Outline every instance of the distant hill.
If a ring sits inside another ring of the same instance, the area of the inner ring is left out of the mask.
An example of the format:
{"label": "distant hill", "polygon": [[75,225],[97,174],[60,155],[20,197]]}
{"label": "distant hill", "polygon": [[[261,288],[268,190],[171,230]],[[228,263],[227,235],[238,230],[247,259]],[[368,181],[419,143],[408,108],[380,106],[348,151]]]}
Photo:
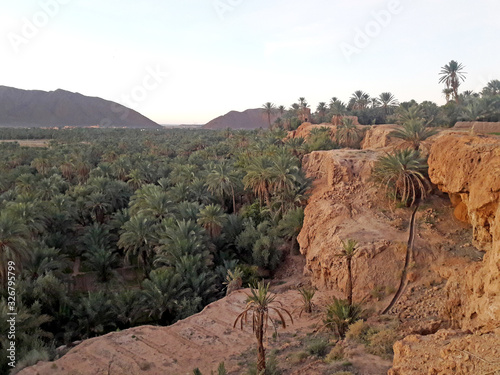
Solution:
{"label": "distant hill", "polygon": [[66,126],[75,127],[95,126],[108,127],[153,128],[161,128],[158,124],[135,111],[117,103],[96,97],[90,97],[60,89],[48,92],[37,90],[23,90],[4,86],[0,86],[0,126],[23,127],[62,127]]}
{"label": "distant hill", "polygon": [[[269,125],[267,116],[262,108],[258,108],[254,109],[249,109],[242,112],[235,111],[231,111],[224,115],[216,118],[204,125],[203,128],[208,129],[224,129],[228,128],[237,129],[245,129],[268,128]],[[276,113],[271,116],[271,124],[280,116]]]}

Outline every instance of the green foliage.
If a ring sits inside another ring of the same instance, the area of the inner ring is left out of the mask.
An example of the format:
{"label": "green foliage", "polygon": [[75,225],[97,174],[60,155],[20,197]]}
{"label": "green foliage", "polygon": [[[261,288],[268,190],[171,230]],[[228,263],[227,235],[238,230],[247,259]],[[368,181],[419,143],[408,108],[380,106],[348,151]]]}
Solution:
{"label": "green foliage", "polygon": [[308,345],[307,350],[310,355],[313,355],[319,357],[324,357],[327,353],[327,352],[329,345],[328,341],[325,339],[319,338],[314,340]]}
{"label": "green foliage", "polygon": [[392,190],[394,197],[399,199],[403,203],[413,205],[417,199],[424,199],[427,195],[430,188],[430,184],[425,176],[427,170],[427,166],[424,159],[420,157],[419,152],[411,149],[398,150],[393,154],[388,154],[379,158],[374,167],[373,174],[376,180],[377,180],[388,189]]}
{"label": "green foliage", "polygon": [[328,328],[335,331],[340,338],[344,338],[349,325],[360,319],[363,311],[361,305],[357,304],[349,304],[347,300],[338,299],[334,297],[333,302],[327,306],[326,315],[323,321],[324,325]]}
{"label": "green foliage", "polygon": [[391,133],[392,136],[402,139],[416,150],[419,148],[421,142],[433,135],[434,135],[438,132],[434,129],[427,128],[426,125],[422,119],[411,119],[404,122],[401,129],[398,129]]}
{"label": "green foliage", "polygon": [[313,305],[312,300],[315,294],[316,290],[312,288],[302,287],[304,288],[299,288],[298,290],[301,296],[303,306],[302,308],[303,312],[310,313],[312,312],[312,307]]}

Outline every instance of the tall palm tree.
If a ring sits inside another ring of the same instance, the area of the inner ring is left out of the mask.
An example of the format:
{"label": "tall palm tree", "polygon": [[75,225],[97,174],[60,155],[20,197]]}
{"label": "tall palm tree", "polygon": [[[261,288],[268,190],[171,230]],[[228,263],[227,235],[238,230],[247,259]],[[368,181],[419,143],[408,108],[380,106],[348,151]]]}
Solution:
{"label": "tall palm tree", "polygon": [[370,99],[370,95],[366,93],[361,90],[356,90],[351,97],[349,103],[350,107],[354,110],[362,110],[368,107],[369,101]]}
{"label": "tall palm tree", "polygon": [[268,205],[270,204],[271,178],[272,174],[270,170],[270,165],[271,163],[268,157],[264,156],[258,156],[251,159],[249,163],[245,168],[246,174],[242,179],[246,189],[251,189],[258,198],[261,204],[264,200]]}
{"label": "tall palm tree", "polygon": [[280,116],[284,116],[283,115],[286,109],[285,106],[281,105],[279,106],[277,107],[279,108],[277,108],[280,114]]}
{"label": "tall palm tree", "polygon": [[267,102],[261,107],[264,109],[264,113],[267,114],[268,120],[269,128],[271,128],[271,116],[274,112],[276,110],[276,106],[272,103],[271,102]]}
{"label": "tall palm tree", "polygon": [[500,95],[500,80],[495,79],[488,82],[487,86],[484,87],[482,91],[482,95],[485,96],[491,96]]}
{"label": "tall palm tree", "polygon": [[391,92],[384,92],[379,95],[378,99],[381,104],[382,108],[384,108],[384,112],[387,116],[388,115],[392,109],[398,105],[398,101]]}
{"label": "tall palm tree", "polygon": [[452,59],[449,63],[442,67],[440,73],[441,77],[438,83],[445,83],[447,89],[452,89],[453,93],[453,97],[458,104],[459,99],[458,92],[458,88],[460,85],[460,81],[464,81],[466,72],[463,71],[464,67],[462,64]]}
{"label": "tall palm tree", "polygon": [[342,246],[341,252],[337,255],[346,259],[348,279],[347,280],[346,291],[347,299],[349,306],[352,306],[352,302],[353,300],[352,296],[353,292],[352,273],[352,259],[354,256],[357,249],[357,241],[352,239],[348,239],[347,241],[341,240]]}
{"label": "tall palm tree", "polygon": [[[293,324],[293,319],[291,315],[276,299],[276,295],[269,291],[269,284],[265,284],[263,281],[258,283],[257,287],[251,288],[251,295],[247,295],[247,303],[245,309],[237,317],[233,325],[233,329],[240,321],[240,328],[243,329],[243,325],[247,320],[248,314],[251,314],[253,331],[257,340],[257,371],[260,375],[265,372],[266,366],[264,340],[264,336],[267,330],[268,322],[270,319],[274,326],[278,323],[284,328],[286,328],[286,323],[285,314],[287,314]],[[272,317],[271,313],[275,313],[279,319],[279,321]]]}
{"label": "tall palm tree", "polygon": [[238,185],[240,180],[236,174],[234,168],[230,168],[232,167],[226,163],[222,163],[215,165],[208,175],[206,177],[207,190],[213,194],[218,194],[221,200],[221,204],[223,207],[226,195],[230,195],[232,199],[233,207],[233,213],[236,209],[235,196],[235,189]]}
{"label": "tall palm tree", "polygon": [[325,115],[327,110],[327,106],[326,102],[320,102],[317,107],[317,111],[319,115],[320,119],[320,122],[323,122],[324,120]]}

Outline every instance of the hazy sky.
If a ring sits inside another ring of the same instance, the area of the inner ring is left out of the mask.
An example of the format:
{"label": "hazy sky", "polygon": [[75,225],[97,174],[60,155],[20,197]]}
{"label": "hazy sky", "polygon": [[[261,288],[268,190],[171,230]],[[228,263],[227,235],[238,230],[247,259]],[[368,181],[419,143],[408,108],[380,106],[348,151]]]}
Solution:
{"label": "hazy sky", "polygon": [[500,0],[314,0],[111,0],[0,0],[0,84],[25,89],[53,90],[60,88],[119,102],[135,109],[159,123],[204,123],[228,111],[259,107],[267,101],[288,107],[301,96],[305,97],[314,109],[320,101],[328,102],[333,95],[346,102],[355,90],[361,89],[374,96],[389,90],[400,100],[431,100],[443,104],[442,86],[438,81],[440,67],[454,59],[466,65],[467,78],[461,89],[480,90],[490,79],[500,79],[499,21]]}

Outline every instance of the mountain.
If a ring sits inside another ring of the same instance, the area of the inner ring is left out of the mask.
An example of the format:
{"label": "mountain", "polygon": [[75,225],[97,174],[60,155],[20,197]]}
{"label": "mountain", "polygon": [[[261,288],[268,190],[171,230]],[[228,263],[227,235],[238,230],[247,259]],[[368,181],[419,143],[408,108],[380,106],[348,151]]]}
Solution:
{"label": "mountain", "polygon": [[[237,129],[245,129],[268,128],[269,126],[267,115],[262,108],[258,108],[254,109],[249,109],[242,112],[235,111],[231,111],[224,115],[216,118],[204,125],[203,128],[208,129],[224,129],[228,128]],[[276,113],[271,116],[271,124],[280,116]]]}
{"label": "mountain", "polygon": [[158,124],[135,111],[117,103],[96,97],[90,97],[60,89],[48,92],[37,90],[23,90],[4,86],[0,86],[0,126],[23,127],[59,127],[64,126],[79,127],[90,126],[113,127],[150,128],[161,128]]}

